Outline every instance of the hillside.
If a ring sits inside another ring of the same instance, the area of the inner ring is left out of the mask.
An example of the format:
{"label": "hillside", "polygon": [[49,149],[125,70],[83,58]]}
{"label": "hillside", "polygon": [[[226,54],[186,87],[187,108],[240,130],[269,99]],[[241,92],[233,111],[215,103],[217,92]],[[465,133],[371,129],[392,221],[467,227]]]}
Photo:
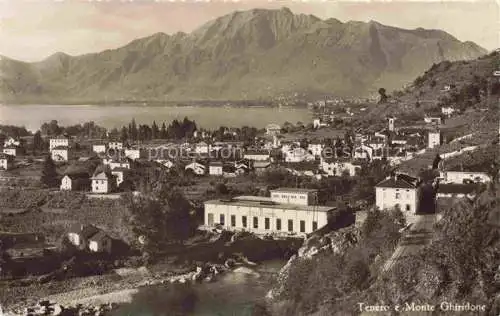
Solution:
{"label": "hillside", "polygon": [[463,111],[473,107],[485,108],[490,107],[496,109],[496,99],[500,94],[500,82],[493,76],[493,72],[500,69],[500,53],[496,51],[469,61],[443,61],[439,63],[435,63],[428,69],[415,78],[412,83],[407,85],[401,90],[393,91],[387,103],[372,106],[371,116],[399,115],[412,113],[423,116],[424,112],[433,112],[440,113],[440,107],[452,106]]}
{"label": "hillside", "polygon": [[287,7],[280,10],[257,9],[229,14],[208,22],[190,34],[178,33],[171,35],[161,33],[135,40],[123,47],[75,57],[59,52],[40,62],[27,63],[2,57],[0,61],[0,92],[4,102],[59,102],[137,100],[179,100],[226,99],[235,100],[265,98],[288,93],[333,93],[341,96],[362,95],[375,91],[382,86],[389,90],[400,87],[401,83],[415,78],[431,65],[446,60],[465,60],[475,58],[487,52],[472,42],[461,42],[444,31],[419,29],[407,30],[383,25],[373,21],[367,23],[352,21],[343,23],[335,19],[322,20],[311,15],[293,14]]}

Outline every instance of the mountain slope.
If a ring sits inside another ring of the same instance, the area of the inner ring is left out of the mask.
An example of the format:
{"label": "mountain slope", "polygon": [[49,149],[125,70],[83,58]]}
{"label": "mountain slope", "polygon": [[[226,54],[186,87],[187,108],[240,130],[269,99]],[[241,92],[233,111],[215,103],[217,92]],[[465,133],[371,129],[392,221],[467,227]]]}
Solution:
{"label": "mountain slope", "polygon": [[161,33],[135,40],[121,48],[74,57],[59,52],[38,63],[25,63],[6,58],[0,60],[0,92],[6,101],[39,100],[101,100],[142,99],[155,100],[246,99],[275,96],[280,93],[307,92],[326,92],[341,95],[364,94],[383,86],[389,89],[401,86],[401,81],[415,77],[435,62],[474,58],[485,53],[484,49],[470,42],[461,42],[443,31],[418,29],[407,30],[386,26],[376,22],[341,22],[335,19],[322,20],[310,15],[296,15],[286,8],[279,10],[257,9],[229,14],[208,22],[190,34],[178,33],[171,35]]}

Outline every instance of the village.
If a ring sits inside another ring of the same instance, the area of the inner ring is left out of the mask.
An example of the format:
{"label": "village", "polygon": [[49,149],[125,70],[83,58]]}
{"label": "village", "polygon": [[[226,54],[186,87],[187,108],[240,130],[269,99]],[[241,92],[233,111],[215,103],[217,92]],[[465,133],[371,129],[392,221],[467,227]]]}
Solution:
{"label": "village", "polygon": [[[28,203],[5,202],[2,208],[2,221],[6,230],[2,232],[2,252],[8,255],[8,265],[3,264],[2,273],[11,270],[9,279],[17,279],[27,274],[44,275],[57,270],[63,259],[53,260],[42,269],[34,269],[32,263],[50,257],[49,252],[57,252],[59,239],[76,251],[93,254],[85,260],[115,262],[113,268],[119,268],[116,259],[126,262],[131,255],[122,245],[131,243],[122,239],[120,219],[113,211],[123,216],[124,208],[120,201],[130,194],[133,198],[146,197],[164,182],[174,182],[189,203],[189,211],[193,218],[195,234],[249,234],[265,240],[301,240],[319,232],[345,226],[362,224],[368,208],[373,207],[382,210],[401,210],[409,227],[417,224],[426,216],[439,213],[439,204],[459,198],[472,198],[497,176],[489,169],[468,168],[464,165],[447,167],[446,160],[481,149],[462,142],[471,135],[459,135],[452,139],[443,135],[446,121],[453,120],[457,114],[454,108],[443,108],[440,115],[426,115],[421,121],[403,122],[396,116],[389,116],[380,122],[378,130],[358,128],[336,129],[335,125],[340,120],[348,123],[363,115],[363,107],[343,109],[341,115],[327,109],[321,100],[310,124],[269,124],[265,129],[245,128],[221,128],[215,131],[199,129],[188,123],[188,132],[167,142],[157,137],[132,138],[134,120],[122,133],[102,131],[99,139],[65,133],[19,137],[6,135],[0,159],[0,180],[4,196],[13,196]],[[404,168],[429,154],[433,161],[420,169]],[[45,236],[47,221],[64,222]],[[30,212],[41,212],[35,222],[19,223],[30,217]],[[460,142],[459,150],[444,152],[441,148]],[[38,200],[30,200],[34,192],[44,192]],[[160,135],[160,129],[153,123],[153,134]],[[144,244],[145,237],[140,235],[135,244]],[[371,182],[365,183],[361,179],[371,177]],[[250,246],[243,255],[252,258],[248,253]],[[352,216],[344,217],[346,209]],[[93,269],[85,275],[96,273]],[[67,215],[76,211],[79,215]]]}

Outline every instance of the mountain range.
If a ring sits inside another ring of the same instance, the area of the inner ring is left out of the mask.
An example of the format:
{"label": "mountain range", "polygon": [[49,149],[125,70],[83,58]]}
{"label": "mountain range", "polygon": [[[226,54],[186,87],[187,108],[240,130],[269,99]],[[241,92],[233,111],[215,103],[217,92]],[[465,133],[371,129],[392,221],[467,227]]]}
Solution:
{"label": "mountain range", "polygon": [[311,15],[295,14],[286,8],[276,10],[255,9],[247,11],[237,11],[208,22],[189,34],[180,32],[172,35],[161,33],[134,40],[123,47],[77,56],[57,53],[39,62],[28,63],[1,56],[0,63],[0,95],[4,102],[33,102],[37,103],[135,100],[168,101],[203,100],[237,100],[270,98],[281,94],[304,93],[325,93],[341,96],[362,96],[376,91],[381,87],[391,90],[411,81],[434,63],[446,60],[464,60],[476,58],[488,52],[473,42],[461,42],[444,31],[421,29],[408,30],[384,25],[374,21],[366,22],[349,21],[344,23],[334,18],[323,20]]}

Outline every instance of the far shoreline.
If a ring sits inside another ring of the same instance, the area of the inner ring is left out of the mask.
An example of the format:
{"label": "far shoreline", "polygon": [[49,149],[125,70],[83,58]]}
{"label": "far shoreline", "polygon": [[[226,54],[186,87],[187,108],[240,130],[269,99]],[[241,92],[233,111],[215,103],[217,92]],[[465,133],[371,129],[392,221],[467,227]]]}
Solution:
{"label": "far shoreline", "polygon": [[[62,100],[59,102],[48,102],[41,100],[42,101],[24,102],[15,102],[5,101],[0,103],[0,107],[3,106],[85,106],[108,107],[124,106],[143,107],[222,107],[243,107],[250,108],[252,107],[279,108],[280,104],[276,104],[271,101],[251,100],[203,100],[181,101],[111,101],[91,101],[87,102],[83,101],[74,102]],[[287,105],[286,108],[303,108],[307,107],[307,103],[300,103]]]}

